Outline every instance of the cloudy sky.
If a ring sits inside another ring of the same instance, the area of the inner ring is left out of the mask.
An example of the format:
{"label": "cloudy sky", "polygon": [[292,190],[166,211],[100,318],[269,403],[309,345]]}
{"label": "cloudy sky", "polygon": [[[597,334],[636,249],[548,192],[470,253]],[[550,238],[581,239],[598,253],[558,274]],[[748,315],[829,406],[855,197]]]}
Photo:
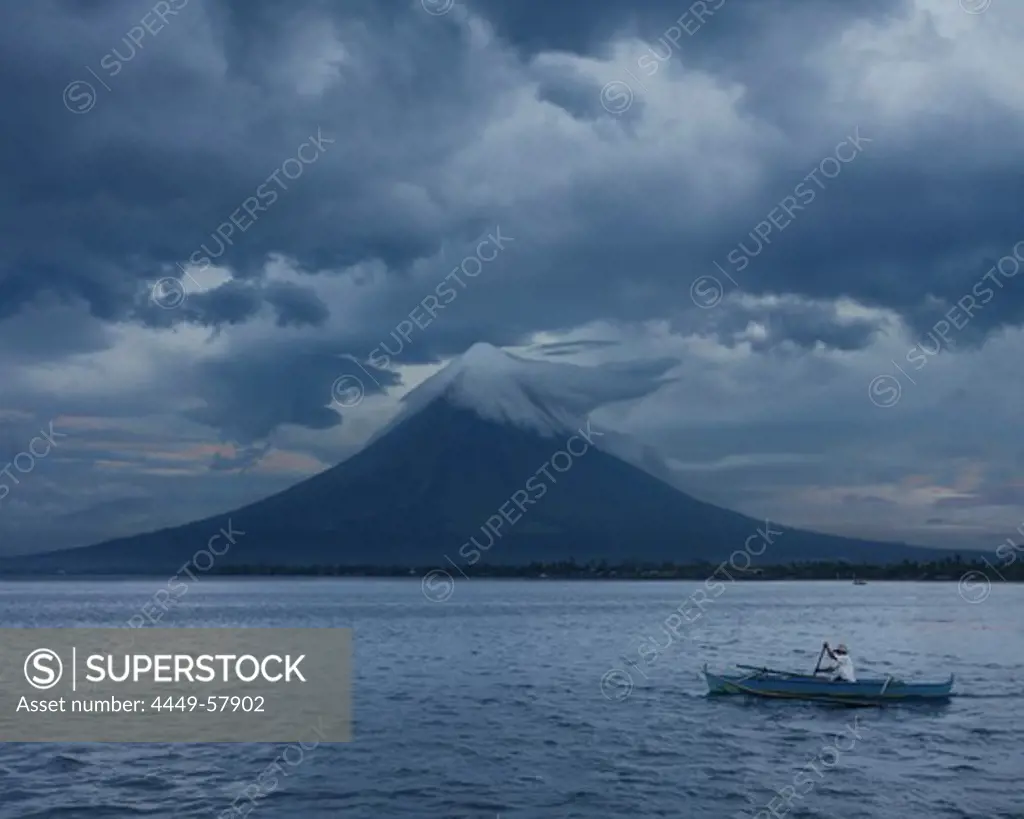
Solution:
{"label": "cloudy sky", "polygon": [[[547,0],[37,0],[4,3],[0,39],[5,102],[0,108],[0,374],[0,462],[10,464],[0,486],[0,552],[78,544],[188,521],[276,491],[345,458],[393,415],[401,395],[478,340],[538,358],[665,370],[660,389],[601,410],[603,423],[654,444],[696,496],[794,525],[930,544],[996,546],[1024,520],[1024,436],[1021,432],[1024,274],[1023,84],[1024,5],[1006,0],[589,0],[584,3]],[[346,374],[364,379],[368,394],[353,407],[332,403],[332,386]],[[382,342],[396,352],[373,385],[356,362],[381,361]]]}

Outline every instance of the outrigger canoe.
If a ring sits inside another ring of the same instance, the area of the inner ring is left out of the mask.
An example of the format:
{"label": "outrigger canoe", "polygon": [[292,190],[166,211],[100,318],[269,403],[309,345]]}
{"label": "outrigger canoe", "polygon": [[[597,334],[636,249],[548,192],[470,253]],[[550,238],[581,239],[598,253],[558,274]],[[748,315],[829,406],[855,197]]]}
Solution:
{"label": "outrigger canoe", "polygon": [[859,680],[853,683],[841,681],[833,682],[818,675],[810,675],[749,666],[737,666],[742,673],[730,674],[715,674],[708,671],[706,663],[702,669],[711,695],[743,694],[761,697],[792,699],[854,705],[875,705],[892,702],[919,701],[942,701],[951,698],[954,679],[952,673],[946,681],[936,683],[908,682],[891,677]]}

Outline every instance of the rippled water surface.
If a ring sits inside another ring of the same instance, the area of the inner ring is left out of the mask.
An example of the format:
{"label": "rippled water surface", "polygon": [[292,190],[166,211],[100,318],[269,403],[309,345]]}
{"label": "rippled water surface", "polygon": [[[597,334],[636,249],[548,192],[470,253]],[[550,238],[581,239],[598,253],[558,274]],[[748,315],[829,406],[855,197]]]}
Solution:
{"label": "rippled water surface", "polygon": [[[707,817],[766,816],[771,799],[777,816],[900,819],[907,817],[1024,817],[1024,588],[1000,584],[978,605],[959,598],[955,584],[733,583],[710,604],[686,637],[667,637],[661,625],[701,584],[686,582],[460,581],[452,598],[440,604],[424,598],[419,580],[203,580],[194,584],[160,626],[353,627],[355,649],[354,742],[313,748],[248,815],[262,819],[309,817]],[[231,803],[282,751],[275,745],[57,745],[0,744],[0,817],[213,817],[230,815]],[[859,672],[940,679],[954,671],[961,694],[948,705],[859,709],[705,696],[699,669],[747,662],[809,671],[825,639],[849,644]],[[162,581],[0,582],[0,627],[121,626],[163,585]]]}

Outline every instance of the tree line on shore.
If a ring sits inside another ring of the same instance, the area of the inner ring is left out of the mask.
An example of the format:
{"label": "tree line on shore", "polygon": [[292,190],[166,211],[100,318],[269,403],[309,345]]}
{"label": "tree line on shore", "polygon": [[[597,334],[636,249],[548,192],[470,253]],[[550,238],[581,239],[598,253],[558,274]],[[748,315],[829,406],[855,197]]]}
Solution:
{"label": "tree line on shore", "polygon": [[702,580],[716,574],[738,580],[866,580],[958,581],[971,574],[974,582],[1024,582],[1024,561],[995,562],[982,558],[967,560],[957,553],[944,559],[927,562],[911,561],[883,565],[859,564],[846,561],[815,561],[756,567],[752,566],[743,571],[726,563],[695,562],[689,564],[637,562],[611,564],[604,560],[578,563],[574,559],[554,562],[533,562],[521,566],[479,563],[471,567],[334,565],[301,566],[245,565],[213,566],[210,575],[396,577],[415,576],[441,570],[453,575],[483,578],[593,579],[673,579]]}

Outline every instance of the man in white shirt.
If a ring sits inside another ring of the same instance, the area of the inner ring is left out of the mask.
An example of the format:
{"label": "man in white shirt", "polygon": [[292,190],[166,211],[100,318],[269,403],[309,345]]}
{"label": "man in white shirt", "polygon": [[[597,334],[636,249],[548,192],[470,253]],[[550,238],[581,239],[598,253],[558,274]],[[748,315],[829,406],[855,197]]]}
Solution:
{"label": "man in white shirt", "polygon": [[848,654],[847,648],[845,644],[841,644],[833,651],[826,642],[823,647],[832,660],[837,664],[831,668],[823,669],[827,673],[832,673],[831,681],[856,682],[856,677],[852,661]]}

